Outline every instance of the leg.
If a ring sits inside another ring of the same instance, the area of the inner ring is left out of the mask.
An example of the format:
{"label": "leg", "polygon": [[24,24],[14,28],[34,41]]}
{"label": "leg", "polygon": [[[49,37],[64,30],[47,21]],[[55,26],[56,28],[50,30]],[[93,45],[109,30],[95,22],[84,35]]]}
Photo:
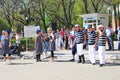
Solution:
{"label": "leg", "polygon": [[4,56],[3,60],[6,61],[7,57],[6,59],[6,54],[3,54],[3,58]]}
{"label": "leg", "polygon": [[51,51],[51,58],[53,62],[54,60],[54,51]]}
{"label": "leg", "polygon": [[85,54],[81,55],[83,65],[85,63],[85,59],[84,55]]}
{"label": "leg", "polygon": [[99,46],[99,55],[100,63],[100,67],[104,66],[105,64],[105,46]]}

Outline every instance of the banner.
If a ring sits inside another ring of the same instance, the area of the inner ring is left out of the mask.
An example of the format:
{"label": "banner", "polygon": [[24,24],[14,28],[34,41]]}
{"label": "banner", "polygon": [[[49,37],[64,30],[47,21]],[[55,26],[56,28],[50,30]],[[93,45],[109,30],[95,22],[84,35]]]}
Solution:
{"label": "banner", "polygon": [[36,35],[36,32],[39,27],[40,30],[39,26],[24,26],[24,37],[28,38],[33,37],[37,36]]}

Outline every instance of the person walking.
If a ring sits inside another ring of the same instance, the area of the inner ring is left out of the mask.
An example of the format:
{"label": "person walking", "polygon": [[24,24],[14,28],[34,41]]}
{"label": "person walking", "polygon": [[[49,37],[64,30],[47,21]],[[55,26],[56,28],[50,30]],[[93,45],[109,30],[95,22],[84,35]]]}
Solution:
{"label": "person walking", "polygon": [[48,28],[47,31],[49,39],[49,49],[51,52],[51,60],[49,61],[53,62],[54,60],[54,53],[55,47],[54,36],[52,32],[52,29],[50,28]]}
{"label": "person walking", "polygon": [[43,42],[42,44],[43,38],[41,37],[43,37],[40,30],[37,30],[37,36],[35,38],[35,43],[34,47],[35,45],[36,57],[36,62],[41,61],[41,55],[43,52]]}
{"label": "person walking", "polygon": [[91,25],[89,25],[88,30],[88,52],[90,61],[92,65],[95,65],[96,61],[96,55],[95,50],[97,43],[98,39],[97,41],[98,37],[97,39],[97,34],[94,30],[93,28],[95,28]]}
{"label": "person walking", "polygon": [[[11,62],[11,55],[10,51],[11,41],[9,34],[10,34],[9,30],[5,30],[5,33],[2,37],[1,42],[1,46],[3,55],[4,59],[3,57],[4,63],[5,64],[7,64],[7,61],[6,63],[7,59],[9,60],[8,63],[10,66]],[[8,57],[5,56],[9,55],[8,56]]]}
{"label": "person walking", "polygon": [[105,31],[103,27],[103,25],[99,25],[98,28],[98,50],[100,62],[100,67],[106,66],[105,65],[105,57],[106,43],[106,35]]}

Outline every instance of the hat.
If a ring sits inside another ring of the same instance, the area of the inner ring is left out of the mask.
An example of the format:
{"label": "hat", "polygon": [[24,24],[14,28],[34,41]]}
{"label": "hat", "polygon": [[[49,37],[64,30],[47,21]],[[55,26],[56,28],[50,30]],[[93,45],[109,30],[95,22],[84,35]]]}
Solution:
{"label": "hat", "polygon": [[10,31],[9,30],[5,30],[5,33],[6,31],[9,35],[10,33]]}
{"label": "hat", "polygon": [[40,31],[41,33],[41,30],[37,30],[36,34],[37,32],[37,35]]}
{"label": "hat", "polygon": [[97,28],[103,27],[103,25],[98,25]]}
{"label": "hat", "polygon": [[76,24],[75,25],[74,27],[78,27],[80,25]]}

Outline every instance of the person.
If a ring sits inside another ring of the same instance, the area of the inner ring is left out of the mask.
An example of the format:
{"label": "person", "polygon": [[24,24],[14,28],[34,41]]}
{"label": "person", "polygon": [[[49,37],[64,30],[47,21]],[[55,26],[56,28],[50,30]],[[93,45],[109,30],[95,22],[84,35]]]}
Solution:
{"label": "person", "polygon": [[113,37],[113,33],[114,33],[112,29],[110,27],[109,25],[106,29],[106,33],[108,42],[109,49],[107,50],[114,50],[114,48]]}
{"label": "person", "polygon": [[88,34],[88,52],[90,61],[92,65],[95,65],[96,61],[96,55],[95,50],[97,43],[96,41],[98,41],[97,38],[97,33],[95,31],[93,26],[91,25],[89,25],[88,30],[89,31]]}
{"label": "person", "polygon": [[70,33],[68,28],[66,28],[64,36],[65,38],[65,48],[67,51],[68,47],[68,39],[69,33]]}
{"label": "person", "polygon": [[68,60],[71,62],[74,62],[75,60],[75,55],[77,51],[76,47],[75,38],[75,33],[77,30],[77,26],[73,26],[72,31],[71,35],[72,33],[72,59]]}
{"label": "person", "polygon": [[118,50],[120,50],[120,25],[118,28]]}
{"label": "person", "polygon": [[51,52],[51,60],[49,61],[53,62],[54,60],[54,53],[55,47],[54,36],[52,32],[52,30],[53,29],[49,28],[48,27],[47,32],[49,39],[49,49]]}
{"label": "person", "polygon": [[61,28],[61,33],[63,41],[64,44],[65,36],[64,38],[65,33],[64,28]]}
{"label": "person", "polygon": [[47,34],[45,35],[44,44],[44,50],[46,57],[47,55],[49,44],[49,39]]}
{"label": "person", "polygon": [[36,62],[41,61],[41,55],[43,52],[43,46],[42,42],[43,40],[41,30],[37,30],[37,36],[35,38],[35,43],[34,47],[35,45],[36,57]]}
{"label": "person", "polygon": [[[5,33],[2,37],[1,42],[1,46],[3,55],[4,59],[3,57],[4,63],[5,64],[7,64],[6,60],[8,59],[8,61],[9,59],[8,64],[11,64],[11,55],[10,50],[11,42],[11,38],[9,36],[10,33],[9,30],[5,30]],[[5,56],[9,55],[8,56],[8,57]]]}
{"label": "person", "polygon": [[16,37],[16,44],[18,48],[18,55],[20,55],[21,49],[21,40],[22,38],[19,32],[17,32],[16,35],[15,39]]}
{"label": "person", "polygon": [[80,27],[77,23],[75,26],[77,29],[77,31],[75,33],[75,43],[76,45],[78,58],[78,62],[76,63],[81,63],[81,61],[84,65],[85,61],[84,53],[83,49],[83,45],[85,45],[86,40],[86,36],[83,31],[81,27],[81,30]]}
{"label": "person", "polygon": [[100,62],[100,67],[101,67],[105,66],[105,57],[106,43],[106,33],[103,27],[103,25],[98,25],[98,50]]}

